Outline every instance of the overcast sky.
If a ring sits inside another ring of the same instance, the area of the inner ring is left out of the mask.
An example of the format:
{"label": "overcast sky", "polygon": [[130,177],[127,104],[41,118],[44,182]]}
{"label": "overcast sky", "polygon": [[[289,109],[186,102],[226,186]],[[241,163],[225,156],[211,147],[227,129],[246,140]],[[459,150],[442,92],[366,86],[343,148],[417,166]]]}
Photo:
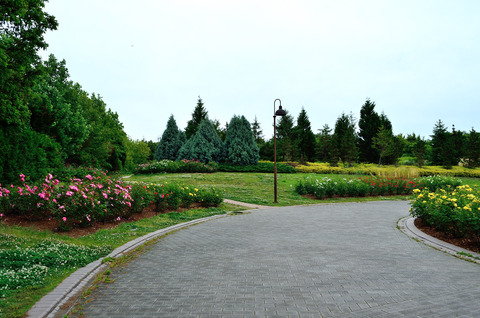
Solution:
{"label": "overcast sky", "polygon": [[452,123],[459,130],[480,129],[480,1],[474,0],[297,0],[291,1],[273,0],[135,0],[50,0],[45,9],[59,21],[58,30],[47,33],[46,39],[50,46],[42,56],[52,53],[60,60],[65,59],[72,80],[79,83],[87,92],[100,94],[108,107],[117,112],[127,134],[133,139],[159,140],[165,128],[169,115],[173,114],[180,129],[185,129],[200,95],[211,119],[218,119],[223,125],[235,115],[243,115],[252,123],[256,116],[267,139],[273,135],[273,102],[280,97],[283,108],[296,118],[304,106],[315,133],[327,123],[332,129],[341,113],[352,113],[358,120],[361,108],[367,97],[376,103],[376,112],[385,113],[391,121],[394,134],[418,134],[428,138],[440,118],[450,130]]}

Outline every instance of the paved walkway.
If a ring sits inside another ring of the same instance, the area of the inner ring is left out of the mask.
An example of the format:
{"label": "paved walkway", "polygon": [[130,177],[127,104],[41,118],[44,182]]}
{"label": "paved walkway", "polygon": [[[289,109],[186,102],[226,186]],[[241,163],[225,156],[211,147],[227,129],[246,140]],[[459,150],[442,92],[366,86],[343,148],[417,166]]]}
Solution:
{"label": "paved walkway", "polygon": [[410,238],[396,228],[398,219],[408,215],[409,202],[385,201],[383,202],[322,204],[313,206],[286,207],[252,211],[248,214],[234,215],[199,224],[166,236],[126,267],[115,270],[111,276],[116,282],[102,285],[92,294],[83,311],[86,317],[353,317],[480,317],[480,266],[438,251]]}

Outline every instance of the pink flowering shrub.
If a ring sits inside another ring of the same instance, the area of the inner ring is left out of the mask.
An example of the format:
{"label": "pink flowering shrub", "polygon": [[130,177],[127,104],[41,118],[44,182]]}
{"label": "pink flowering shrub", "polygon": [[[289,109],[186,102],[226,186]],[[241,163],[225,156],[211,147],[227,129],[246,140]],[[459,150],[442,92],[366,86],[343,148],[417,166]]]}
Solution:
{"label": "pink flowering shrub", "polygon": [[[149,206],[155,206],[156,211],[175,210],[181,206],[188,207],[194,202],[202,202],[203,193],[208,196],[208,191],[190,190],[186,187],[182,188],[176,185],[158,185],[139,183],[127,184],[121,180],[114,179],[99,171],[94,171],[82,178],[73,178],[67,183],[61,182],[50,174],[46,176],[42,183],[37,185],[26,184],[24,174],[20,175],[20,185],[11,185],[4,187],[0,184],[0,211],[3,219],[9,215],[20,215],[30,220],[39,220],[47,218],[53,218],[57,220],[61,230],[68,230],[74,227],[89,227],[95,222],[111,222],[130,218],[133,213],[140,213]],[[223,201],[223,197],[219,197],[217,206]]]}

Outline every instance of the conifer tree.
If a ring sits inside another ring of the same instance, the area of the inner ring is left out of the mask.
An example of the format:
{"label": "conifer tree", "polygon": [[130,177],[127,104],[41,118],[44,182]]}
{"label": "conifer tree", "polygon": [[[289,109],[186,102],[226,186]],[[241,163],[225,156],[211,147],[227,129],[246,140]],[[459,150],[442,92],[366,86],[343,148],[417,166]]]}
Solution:
{"label": "conifer tree", "polygon": [[376,105],[371,101],[367,97],[367,99],[362,107],[360,112],[359,127],[358,137],[359,137],[358,143],[359,149],[360,161],[373,163],[378,162],[379,156],[377,151],[373,147],[373,138],[377,135],[382,124],[381,118],[374,109]]}
{"label": "conifer tree", "polygon": [[330,161],[332,154],[332,149],[333,143],[331,131],[332,133],[332,131],[328,124],[325,124],[320,132],[317,136],[318,140],[316,144],[316,159],[322,162],[330,162]]}
{"label": "conifer tree", "polygon": [[252,130],[254,137],[255,140],[258,146],[264,143],[265,141],[263,138],[263,132],[258,121],[256,115],[253,123],[252,124]]}
{"label": "conifer tree", "polygon": [[314,161],[315,153],[315,136],[311,128],[311,124],[304,108],[303,107],[297,119],[297,123],[293,130],[293,133],[295,140],[296,159],[302,162],[310,161]]}
{"label": "conifer tree", "polygon": [[432,165],[440,165],[446,168],[451,168],[453,159],[453,148],[451,142],[451,138],[450,134],[441,120],[438,120],[435,126],[433,131],[433,135],[431,135],[431,148],[432,146],[431,161]]}
{"label": "conifer tree", "polygon": [[257,165],[259,158],[259,149],[255,141],[253,133],[249,121],[243,116],[234,116],[231,120],[227,131],[225,140],[226,162],[236,165]]}
{"label": "conifer tree", "polygon": [[187,139],[189,139],[194,136],[197,131],[200,124],[203,120],[208,118],[207,112],[201,99],[199,95],[198,99],[197,104],[192,114],[192,119],[187,122],[187,126],[185,130],[185,132]]}
{"label": "conifer tree", "polygon": [[294,118],[286,111],[286,115],[281,117],[281,118],[277,124],[276,130],[277,146],[277,156],[280,160],[289,161],[293,160],[295,151],[294,146],[294,135],[293,137]]}
{"label": "conifer tree", "polygon": [[418,138],[414,144],[413,147],[412,151],[414,155],[416,158],[418,167],[422,167],[425,163],[426,147],[426,141],[419,137]]}
{"label": "conifer tree", "polygon": [[480,133],[476,132],[473,126],[467,138],[467,148],[465,156],[466,166],[466,167],[471,168],[473,168],[480,167]]}
{"label": "conifer tree", "polygon": [[178,159],[190,159],[199,160],[204,163],[213,162],[219,163],[224,161],[224,144],[215,130],[210,120],[204,119],[199,126],[196,134],[185,143],[180,149]]}
{"label": "conifer tree", "polygon": [[[355,124],[355,120],[352,114],[348,115],[347,116],[344,112],[337,120],[336,122],[333,139],[334,149],[336,161],[341,160],[345,163],[347,163],[351,166],[355,162],[357,157],[358,151],[356,144]],[[331,163],[335,163],[335,157],[333,157]]]}
{"label": "conifer tree", "polygon": [[175,160],[177,159],[179,150],[183,145],[181,134],[179,130],[173,115],[171,115],[168,120],[166,129],[165,129],[155,151],[155,160],[160,160],[164,159]]}

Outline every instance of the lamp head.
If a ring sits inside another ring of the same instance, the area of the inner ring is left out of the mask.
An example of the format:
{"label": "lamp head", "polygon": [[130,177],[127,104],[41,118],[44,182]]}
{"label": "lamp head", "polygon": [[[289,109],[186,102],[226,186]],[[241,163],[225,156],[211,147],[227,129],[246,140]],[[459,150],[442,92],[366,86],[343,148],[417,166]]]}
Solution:
{"label": "lamp head", "polygon": [[276,116],[284,116],[286,115],[286,111],[282,109],[282,106],[280,105],[278,110],[275,113]]}

